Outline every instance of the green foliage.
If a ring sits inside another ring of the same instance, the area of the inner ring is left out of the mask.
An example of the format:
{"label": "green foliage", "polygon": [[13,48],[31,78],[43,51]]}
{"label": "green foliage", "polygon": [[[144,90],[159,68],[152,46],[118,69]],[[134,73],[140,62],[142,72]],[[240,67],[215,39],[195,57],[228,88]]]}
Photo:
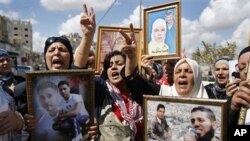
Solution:
{"label": "green foliage", "polygon": [[202,42],[202,47],[197,48],[192,54],[192,59],[196,60],[199,64],[206,64],[210,66],[211,67],[213,67],[213,65],[217,59],[221,58],[223,56],[228,56],[233,59],[235,56],[236,47],[237,47],[235,42],[231,43],[227,42],[227,44],[223,46],[221,45],[218,46],[214,43],[213,45],[208,43],[205,43],[203,40]]}

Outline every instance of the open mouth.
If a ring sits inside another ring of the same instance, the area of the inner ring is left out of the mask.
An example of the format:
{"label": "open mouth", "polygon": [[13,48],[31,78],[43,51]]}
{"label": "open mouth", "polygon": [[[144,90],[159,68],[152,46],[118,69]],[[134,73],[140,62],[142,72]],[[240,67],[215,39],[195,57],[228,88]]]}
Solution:
{"label": "open mouth", "polygon": [[116,77],[120,75],[119,74],[118,72],[112,72],[112,77]]}
{"label": "open mouth", "polygon": [[218,79],[225,79],[227,77],[219,76]]}
{"label": "open mouth", "polygon": [[62,66],[63,63],[64,62],[58,59],[56,59],[52,61],[52,64],[56,66]]}
{"label": "open mouth", "polygon": [[178,85],[179,84],[181,86],[186,86],[188,84],[187,81],[179,81]]}

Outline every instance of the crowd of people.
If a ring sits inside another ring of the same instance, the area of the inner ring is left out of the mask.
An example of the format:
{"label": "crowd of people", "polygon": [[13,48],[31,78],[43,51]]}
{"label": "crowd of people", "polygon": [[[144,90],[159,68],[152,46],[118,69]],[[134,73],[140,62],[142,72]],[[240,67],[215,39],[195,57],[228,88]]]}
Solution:
{"label": "crowd of people", "polygon": [[[247,80],[247,74],[250,51],[250,46],[246,47],[239,53],[238,60],[238,65],[240,76],[240,81],[229,82],[229,67],[228,60],[224,58],[217,59],[214,69],[215,83],[210,85],[204,86],[202,82],[202,73],[199,64],[194,60],[187,58],[173,59],[169,59],[163,62],[152,61],[152,56],[144,55],[138,61],[137,44],[135,37],[133,25],[130,23],[130,34],[126,34],[122,29],[120,33],[124,39],[121,51],[112,51],[105,56],[103,66],[103,70],[100,76],[95,76],[95,116],[96,122],[87,122],[89,114],[80,113],[82,103],[81,98],[76,95],[69,92],[69,85],[67,81],[62,81],[57,85],[47,81],[41,86],[44,90],[40,89],[39,92],[44,99],[50,97],[59,100],[60,95],[62,99],[60,103],[61,107],[53,106],[53,101],[49,106],[47,101],[39,101],[45,110],[43,116],[50,117],[50,121],[45,121],[44,123],[50,122],[51,124],[68,118],[74,127],[68,140],[77,141],[84,139],[75,137],[82,132],[88,133],[88,140],[129,141],[138,141],[143,140],[144,131],[143,118],[143,94],[151,95],[174,96],[188,98],[201,98],[224,99],[228,100],[229,106],[229,121],[228,126],[236,125],[241,107],[249,107],[250,103],[250,95],[249,80]],[[6,50],[0,49],[0,109],[0,140],[13,141],[30,140],[23,137],[25,132],[29,133],[38,127],[41,128],[37,134],[41,134],[41,140],[61,140],[60,138],[56,138],[58,133],[56,125],[52,127],[41,129],[47,125],[38,125],[41,120],[41,116],[27,112],[27,101],[22,101],[25,106],[17,108],[18,98],[26,96],[26,90],[20,91],[16,88],[26,85],[25,80],[21,80],[11,72],[10,57]],[[44,54],[45,65],[47,71],[57,70],[78,69],[87,69],[93,60],[90,50],[95,32],[96,25],[95,18],[95,14],[93,8],[89,13],[85,4],[81,18],[82,40],[74,53],[69,40],[65,36],[54,37],[50,37],[45,41]],[[190,116],[192,128],[183,139],[195,141],[205,137],[207,141],[221,140],[212,133],[217,129],[215,123],[216,119],[212,111],[204,107],[196,107],[192,109]],[[164,105],[158,105],[156,115],[149,130],[148,137],[158,140],[164,140],[172,137],[173,133],[164,116],[165,109]],[[166,24],[164,20],[160,20],[155,22],[162,25],[164,33],[167,28]],[[142,68],[146,70],[143,75],[139,72],[138,63],[141,60]],[[87,129],[83,131],[81,125],[87,123]],[[208,130],[208,134],[201,132],[201,128]],[[164,52],[168,50],[168,46],[164,46]],[[203,126],[201,119],[208,124]],[[72,105],[67,106],[69,100]],[[204,114],[204,119],[200,116]],[[165,40],[164,36],[161,40]],[[209,125],[209,129],[205,128]],[[45,90],[50,91],[45,93]]]}

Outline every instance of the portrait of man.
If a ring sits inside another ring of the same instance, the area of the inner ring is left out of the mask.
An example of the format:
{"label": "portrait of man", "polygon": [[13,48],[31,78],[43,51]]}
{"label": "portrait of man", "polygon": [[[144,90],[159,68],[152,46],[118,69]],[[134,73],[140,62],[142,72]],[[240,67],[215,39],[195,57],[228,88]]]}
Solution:
{"label": "portrait of man", "polygon": [[73,77],[58,76],[52,77],[44,77],[37,80],[34,91],[37,94],[33,98],[36,102],[32,103],[36,105],[34,105],[35,117],[36,115],[38,123],[35,132],[35,137],[34,135],[36,141],[46,141],[50,140],[57,141],[82,140],[84,140],[87,132],[83,131],[83,127],[87,120],[89,120],[89,113],[85,107],[82,94],[86,93],[82,87],[89,84],[82,85],[84,81],[80,81],[76,83],[74,83],[69,79]]}
{"label": "portrait of man", "polygon": [[192,127],[190,128],[188,133],[184,135],[184,141],[219,141],[220,139],[219,137],[215,136],[215,131],[217,128],[216,117],[213,111],[209,108],[202,106],[196,106],[198,107],[194,107],[191,111],[191,125]]}
{"label": "portrait of man", "polygon": [[175,53],[176,51],[176,24],[176,17],[175,10],[176,12],[175,8],[171,8],[167,10],[166,11],[165,19],[167,26],[166,37],[165,41],[166,43],[169,47],[169,52],[171,53]]}
{"label": "portrait of man", "polygon": [[[59,106],[59,111],[57,116],[53,125],[53,128],[56,130],[63,130],[60,132],[66,131],[66,130],[72,133],[71,138],[73,140],[81,140],[82,138],[82,131],[81,126],[89,119],[89,115],[86,109],[82,98],[81,95],[77,94],[74,94],[70,92],[70,85],[68,81],[64,80],[63,80],[58,83],[58,85],[59,93],[63,99],[60,101]],[[64,127],[64,125],[67,125],[67,127]]]}
{"label": "portrait of man", "polygon": [[164,141],[168,139],[171,139],[172,135],[172,133],[171,129],[168,124],[166,120],[165,113],[165,106],[162,104],[158,104],[157,109],[157,111],[155,116],[151,122],[150,120],[150,123],[148,131],[148,135],[149,139],[157,141]]}
{"label": "portrait of man", "polygon": [[60,132],[53,129],[52,126],[57,115],[59,111],[59,103],[62,99],[59,93],[57,85],[54,82],[46,80],[47,81],[43,81],[39,82],[36,88],[38,104],[37,110],[36,115],[38,121],[38,125],[36,129],[35,130],[35,140],[38,141],[52,140],[57,141],[66,140],[70,140],[70,136],[67,134],[63,134]]}
{"label": "portrait of man", "polygon": [[144,113],[144,117],[145,129],[144,136],[147,141],[154,141],[158,140],[171,141],[218,141],[227,139],[227,130],[226,123],[227,125],[226,110],[222,110],[228,106],[226,100],[214,101],[207,100],[194,98],[187,99],[172,97],[168,97],[164,96],[160,97],[144,96],[144,100],[146,112]]}

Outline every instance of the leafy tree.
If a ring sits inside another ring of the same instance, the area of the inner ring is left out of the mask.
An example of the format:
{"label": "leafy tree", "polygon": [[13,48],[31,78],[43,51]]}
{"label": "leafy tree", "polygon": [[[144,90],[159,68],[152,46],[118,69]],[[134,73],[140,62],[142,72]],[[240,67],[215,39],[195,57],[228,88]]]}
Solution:
{"label": "leafy tree", "polygon": [[226,45],[221,45],[217,46],[214,42],[214,44],[205,43],[203,40],[202,42],[202,47],[197,48],[192,54],[192,59],[196,60],[199,64],[204,64],[209,65],[211,71],[211,69],[212,69],[215,62],[215,61],[223,56],[227,56],[233,59],[235,56],[236,47],[237,47],[235,42],[229,43],[228,41]]}

